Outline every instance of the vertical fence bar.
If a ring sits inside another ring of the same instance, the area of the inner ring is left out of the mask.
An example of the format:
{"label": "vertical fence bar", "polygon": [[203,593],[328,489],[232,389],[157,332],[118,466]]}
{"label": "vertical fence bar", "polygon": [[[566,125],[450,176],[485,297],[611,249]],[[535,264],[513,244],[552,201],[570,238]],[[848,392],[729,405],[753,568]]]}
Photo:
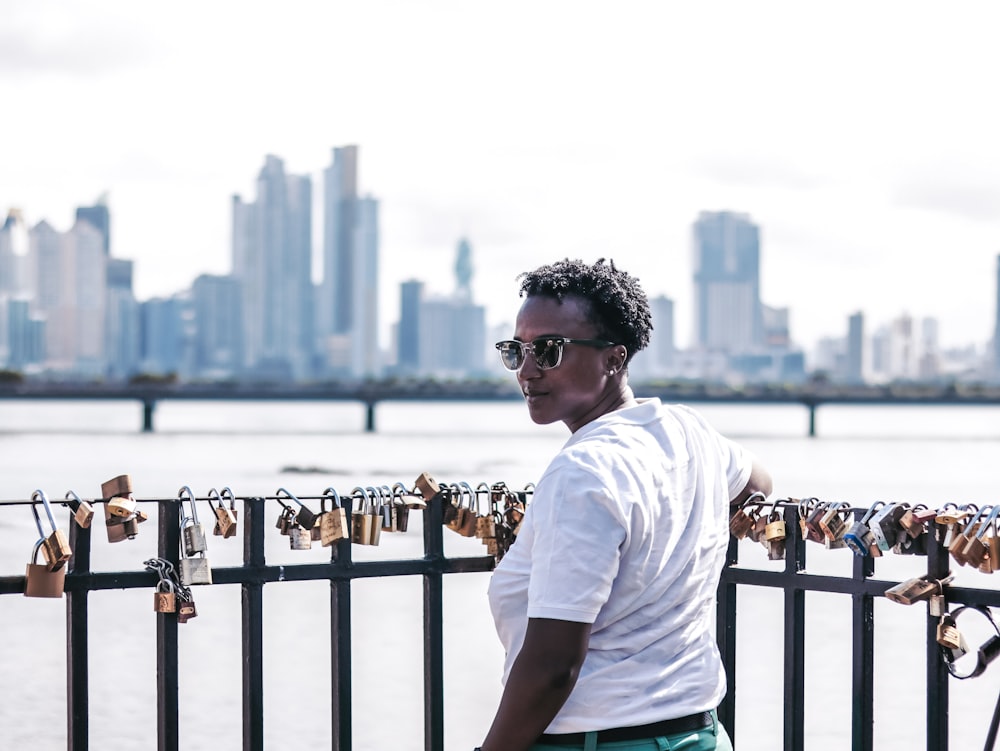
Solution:
{"label": "vertical fence bar", "polygon": [[[736,741],[735,707],[737,679],[736,674],[736,631],[737,585],[727,581],[724,573],[717,594],[716,625],[716,639],[722,656],[727,682],[727,692],[718,710],[720,722],[727,730],[734,745]],[[726,568],[738,564],[738,539],[731,536],[726,558]]]}
{"label": "vertical fence bar", "polygon": [[[69,751],[87,751],[89,744],[89,692],[88,589],[69,591],[66,595],[67,630],[66,639],[67,661],[67,742]],[[91,528],[81,528],[74,520],[72,511],[70,511],[69,534],[69,544],[74,554],[68,563],[68,573],[74,575],[85,575],[90,572]]]}
{"label": "vertical fence bar", "polygon": [[[874,695],[874,597],[856,590],[852,595],[852,688],[853,692],[852,713],[852,751],[873,751]],[[866,579],[874,575],[874,558],[854,555],[852,577],[860,589]],[[865,510],[857,510],[854,519],[860,519]]]}
{"label": "vertical fence bar", "polygon": [[[442,574],[439,570],[425,573],[423,577],[424,593],[424,690],[425,712],[425,751],[443,751],[444,703],[443,672],[443,597]],[[423,528],[425,560],[442,560],[444,556],[443,547],[442,504],[449,501],[439,492],[428,503],[423,515]]]}
{"label": "vertical fence bar", "polygon": [[[351,751],[353,729],[351,695],[352,676],[351,587],[351,579],[338,579],[330,581],[331,658],[332,693],[331,700],[332,742],[333,751]],[[331,560],[347,569],[353,568],[350,530],[346,537],[332,546]],[[352,515],[346,514],[349,521]]]}
{"label": "vertical fence bar", "polygon": [[[257,751],[264,748],[263,725],[263,582],[257,578],[242,585],[242,693],[243,751]],[[266,566],[264,530],[265,526],[264,509],[264,498],[255,497],[244,499],[244,567],[261,570]]]}
{"label": "vertical fence bar", "polygon": [[[179,743],[178,728],[178,645],[177,636],[178,620],[174,615],[157,614],[157,703],[158,751],[177,751]],[[169,560],[179,572],[179,505],[175,499],[162,500],[158,501],[158,556]]]}
{"label": "vertical fence bar", "polygon": [[[931,616],[928,608],[926,635],[926,721],[927,735],[926,746],[929,751],[947,751],[949,730],[949,673],[940,652],[940,648],[936,640],[939,617]],[[948,527],[930,521],[928,536],[928,578],[941,579],[947,576],[949,569],[948,552],[944,545],[944,538]]]}
{"label": "vertical fence bar", "polygon": [[784,751],[801,751],[804,746],[804,651],[805,631],[804,627],[805,593],[794,580],[794,575],[805,570],[806,560],[805,541],[799,528],[797,507],[786,507],[785,512],[786,527],[789,532],[786,538],[791,545],[786,544],[786,563],[785,572],[790,578],[784,589],[784,650],[785,656],[784,675]]}

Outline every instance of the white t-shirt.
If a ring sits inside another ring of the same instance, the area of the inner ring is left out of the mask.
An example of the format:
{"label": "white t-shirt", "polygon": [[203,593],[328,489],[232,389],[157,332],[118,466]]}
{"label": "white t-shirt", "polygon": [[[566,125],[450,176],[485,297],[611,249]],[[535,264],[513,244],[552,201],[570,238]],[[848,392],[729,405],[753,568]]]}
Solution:
{"label": "white t-shirt", "polygon": [[715,431],[697,412],[680,405],[663,405],[655,398],[599,417],[574,433],[537,482],[517,539],[495,569],[488,589],[491,609],[506,655],[504,683],[523,641],[529,617],[593,623],[588,650],[573,692],[547,729],[554,734],[645,724],[714,709],[725,695],[725,677],[713,631],[716,591],[729,539],[729,501],[747,485],[753,456]]}

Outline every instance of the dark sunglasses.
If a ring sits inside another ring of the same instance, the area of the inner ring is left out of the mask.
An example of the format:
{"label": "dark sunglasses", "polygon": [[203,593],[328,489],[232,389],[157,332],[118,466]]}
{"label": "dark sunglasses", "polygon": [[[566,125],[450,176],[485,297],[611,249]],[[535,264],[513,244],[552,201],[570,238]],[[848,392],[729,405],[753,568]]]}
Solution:
{"label": "dark sunglasses", "polygon": [[531,354],[539,370],[546,370],[555,368],[561,363],[564,346],[568,344],[578,344],[598,348],[616,346],[613,342],[595,339],[574,339],[563,337],[541,337],[528,342],[523,342],[515,340],[506,340],[495,343],[503,365],[508,371],[518,371],[524,364],[527,351]]}

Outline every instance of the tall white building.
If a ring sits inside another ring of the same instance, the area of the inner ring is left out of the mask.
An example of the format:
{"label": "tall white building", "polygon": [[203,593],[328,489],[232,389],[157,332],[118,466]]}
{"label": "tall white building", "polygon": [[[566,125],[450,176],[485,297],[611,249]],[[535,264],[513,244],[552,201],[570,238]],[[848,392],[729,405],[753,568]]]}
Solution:
{"label": "tall white building", "polygon": [[381,372],[378,319],[379,297],[378,293],[379,265],[378,201],[370,195],[358,196],[358,146],[349,145],[333,149],[331,165],[324,170],[324,196],[323,269],[317,305],[317,331],[320,341],[319,350],[324,353],[322,369],[331,374],[358,378],[378,376]]}
{"label": "tall white building", "polygon": [[258,376],[279,379],[300,379],[311,374],[315,324],[311,275],[311,183],[308,176],[286,175],[282,160],[269,154],[257,180],[257,200],[246,204],[238,195],[233,198],[233,235],[232,242],[234,275],[242,284],[245,331],[245,366]]}

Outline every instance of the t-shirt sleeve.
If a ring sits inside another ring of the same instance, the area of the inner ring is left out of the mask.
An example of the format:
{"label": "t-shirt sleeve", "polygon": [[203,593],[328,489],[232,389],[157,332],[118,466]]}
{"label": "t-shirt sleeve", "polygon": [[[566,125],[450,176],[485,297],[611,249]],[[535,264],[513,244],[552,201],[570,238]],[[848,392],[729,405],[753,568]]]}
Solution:
{"label": "t-shirt sleeve", "polygon": [[722,469],[725,473],[729,496],[729,500],[735,498],[746,486],[751,474],[754,458],[752,453],[739,444],[727,438],[717,431],[699,412],[679,404],[677,408],[699,423],[707,435],[708,449],[715,451]]}
{"label": "t-shirt sleeve", "polygon": [[620,503],[595,475],[582,469],[568,466],[552,470],[536,486],[531,506],[533,533],[532,558],[528,598],[528,617],[593,623],[610,595],[611,587],[619,569],[621,547],[626,538],[626,527]]}

